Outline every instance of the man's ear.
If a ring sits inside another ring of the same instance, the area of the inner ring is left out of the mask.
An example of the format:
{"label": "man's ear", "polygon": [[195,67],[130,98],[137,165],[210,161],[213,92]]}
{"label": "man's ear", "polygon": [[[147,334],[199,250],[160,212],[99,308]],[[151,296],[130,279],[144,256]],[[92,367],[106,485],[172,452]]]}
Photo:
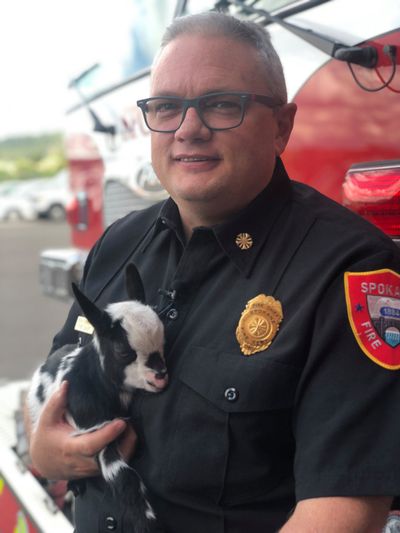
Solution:
{"label": "man's ear", "polygon": [[277,123],[277,133],[275,139],[275,152],[277,156],[281,155],[285,149],[290,137],[293,128],[295,115],[297,110],[297,105],[294,103],[287,103],[280,107],[275,110],[275,114]]}

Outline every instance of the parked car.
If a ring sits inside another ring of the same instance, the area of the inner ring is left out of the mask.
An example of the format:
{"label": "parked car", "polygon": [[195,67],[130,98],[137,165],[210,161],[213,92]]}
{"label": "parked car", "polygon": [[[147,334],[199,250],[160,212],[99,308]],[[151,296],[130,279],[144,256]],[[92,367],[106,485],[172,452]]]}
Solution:
{"label": "parked car", "polygon": [[34,185],[32,184],[37,180],[31,180],[24,182],[5,182],[1,184],[0,191],[0,221],[15,220],[33,220],[37,218],[37,212],[29,197],[29,192]]}
{"label": "parked car", "polygon": [[33,207],[36,212],[38,217],[47,218],[53,220],[64,220],[66,215],[66,207],[71,199],[67,171],[62,171],[52,178],[45,178],[38,181],[28,195]]}
{"label": "parked car", "polygon": [[0,197],[7,194],[18,185],[19,182],[15,180],[8,180],[0,182]]}

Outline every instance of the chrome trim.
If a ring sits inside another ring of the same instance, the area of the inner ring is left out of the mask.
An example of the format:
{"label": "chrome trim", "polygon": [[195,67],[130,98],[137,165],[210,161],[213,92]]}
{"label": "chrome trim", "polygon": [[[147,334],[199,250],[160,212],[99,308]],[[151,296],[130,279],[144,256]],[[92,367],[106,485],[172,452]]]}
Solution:
{"label": "chrome trim", "polygon": [[383,160],[381,161],[363,162],[354,164],[349,168],[347,172],[350,173],[364,171],[380,170],[399,169],[400,171],[400,160]]}
{"label": "chrome trim", "polygon": [[87,256],[87,252],[79,249],[70,248],[72,249],[61,249],[45,250],[40,254],[39,267],[39,281],[42,292],[46,295],[60,300],[69,301],[72,297],[71,282],[79,284],[83,271],[83,267]]}

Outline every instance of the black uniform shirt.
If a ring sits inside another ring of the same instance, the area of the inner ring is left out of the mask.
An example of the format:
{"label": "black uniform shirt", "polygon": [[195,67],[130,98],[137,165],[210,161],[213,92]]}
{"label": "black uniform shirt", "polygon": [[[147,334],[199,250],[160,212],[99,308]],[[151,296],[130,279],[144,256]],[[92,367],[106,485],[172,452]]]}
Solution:
{"label": "black uniform shirt", "polygon": [[[329,496],[395,495],[400,489],[399,453],[400,445],[399,413],[400,393],[398,372],[380,366],[364,353],[353,334],[346,309],[344,272],[368,272],[386,268],[399,272],[399,252],[390,240],[368,223],[308,187],[289,180],[279,159],[271,183],[246,209],[229,222],[210,228],[196,228],[189,242],[185,244],[177,208],[172,200],[139,213],[132,213],[109,228],[89,255],[82,285],[84,291],[101,305],[126,298],[123,277],[124,265],[133,260],[142,275],[149,305],[156,306],[166,326],[166,357],[171,383],[162,394],[142,394],[134,403],[131,417],[141,443],[132,463],[141,475],[167,533],[266,533],[275,531],[285,522],[297,499]],[[248,302],[261,293],[281,302],[283,319],[270,347],[250,355],[243,355],[235,331]],[[103,495],[101,482],[90,481],[84,494],[76,499],[78,533],[107,531],[107,520],[113,520],[117,531],[122,531],[121,508],[107,496]],[[74,304],[64,329],[56,336],[53,348],[77,340],[78,333],[72,330],[79,310]]]}

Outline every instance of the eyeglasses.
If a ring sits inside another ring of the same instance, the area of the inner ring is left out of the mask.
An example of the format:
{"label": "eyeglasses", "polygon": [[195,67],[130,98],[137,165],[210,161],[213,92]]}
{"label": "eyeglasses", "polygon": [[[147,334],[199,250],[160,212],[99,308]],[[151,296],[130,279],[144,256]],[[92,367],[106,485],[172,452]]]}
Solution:
{"label": "eyeglasses", "polygon": [[211,130],[218,131],[232,129],[238,127],[242,124],[247,106],[251,102],[257,102],[271,108],[279,106],[283,104],[270,96],[236,92],[218,92],[207,94],[196,98],[186,99],[175,96],[167,96],[153,97],[136,101],[142,111],[146,125],[151,131],[165,133],[174,133],[180,128],[185,118],[187,110],[191,107],[195,108],[202,123]]}

